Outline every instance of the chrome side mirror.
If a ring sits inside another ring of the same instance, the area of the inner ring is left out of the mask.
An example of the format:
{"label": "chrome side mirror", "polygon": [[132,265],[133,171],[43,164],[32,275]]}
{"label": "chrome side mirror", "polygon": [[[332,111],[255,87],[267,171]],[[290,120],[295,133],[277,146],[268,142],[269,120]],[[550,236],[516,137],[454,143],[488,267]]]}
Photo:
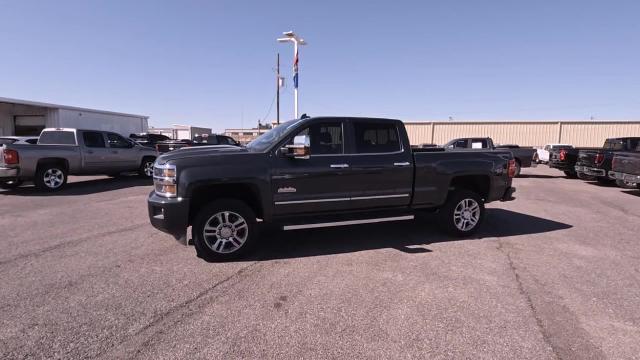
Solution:
{"label": "chrome side mirror", "polygon": [[288,145],[282,148],[282,152],[285,156],[290,157],[297,159],[309,159],[310,153],[310,139],[309,135],[300,135],[294,137],[293,145]]}

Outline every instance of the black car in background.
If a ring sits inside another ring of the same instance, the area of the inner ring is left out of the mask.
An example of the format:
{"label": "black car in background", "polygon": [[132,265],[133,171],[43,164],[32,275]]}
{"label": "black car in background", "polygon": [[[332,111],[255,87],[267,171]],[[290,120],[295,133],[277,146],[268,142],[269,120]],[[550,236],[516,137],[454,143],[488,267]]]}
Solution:
{"label": "black car in background", "polygon": [[172,139],[166,135],[158,134],[141,133],[139,134],[130,134],[129,138],[139,144],[143,146],[150,147],[154,148],[158,142],[166,141],[170,141]]}
{"label": "black car in background", "polygon": [[163,141],[156,144],[156,150],[160,153],[164,153],[186,147],[216,145],[242,146],[236,140],[228,136],[223,135],[211,134],[212,135],[197,136],[192,140],[184,139]]}
{"label": "black car in background", "polygon": [[[625,152],[636,152],[640,150],[640,137],[622,137],[618,138],[608,138],[601,149],[593,150],[580,150],[575,167],[576,172],[580,175],[582,174],[593,177],[599,182],[605,184],[615,181],[615,179],[611,179],[608,174],[612,169],[612,161],[615,154]],[[619,186],[624,187],[624,182],[618,182]]]}

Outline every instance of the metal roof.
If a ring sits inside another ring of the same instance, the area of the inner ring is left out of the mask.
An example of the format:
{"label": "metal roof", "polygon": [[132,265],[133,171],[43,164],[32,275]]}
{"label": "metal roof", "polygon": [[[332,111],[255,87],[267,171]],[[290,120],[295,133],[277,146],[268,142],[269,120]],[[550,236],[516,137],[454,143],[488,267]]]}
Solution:
{"label": "metal roof", "polygon": [[150,117],[143,115],[133,114],[117,112],[101,110],[86,108],[71,106],[48,103],[33,101],[0,97],[0,103],[18,104],[23,105],[40,107],[47,108],[52,108],[79,111],[93,112],[105,114],[124,116],[131,117],[143,118],[147,119]]}

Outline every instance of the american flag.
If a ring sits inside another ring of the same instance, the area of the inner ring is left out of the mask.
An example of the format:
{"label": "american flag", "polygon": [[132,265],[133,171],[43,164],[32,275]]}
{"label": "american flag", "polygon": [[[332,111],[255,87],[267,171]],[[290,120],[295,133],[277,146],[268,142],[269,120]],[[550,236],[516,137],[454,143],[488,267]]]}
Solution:
{"label": "american flag", "polygon": [[294,71],[294,75],[293,79],[294,83],[294,88],[298,89],[298,60],[299,60],[297,48],[294,57],[293,67]]}

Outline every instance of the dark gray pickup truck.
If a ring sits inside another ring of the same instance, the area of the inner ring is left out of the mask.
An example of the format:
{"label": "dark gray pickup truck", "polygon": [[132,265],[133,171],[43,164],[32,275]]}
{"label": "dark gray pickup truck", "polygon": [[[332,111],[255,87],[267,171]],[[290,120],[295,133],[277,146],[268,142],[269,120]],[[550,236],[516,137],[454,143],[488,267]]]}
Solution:
{"label": "dark gray pickup truck", "polygon": [[534,159],[537,155],[537,150],[531,147],[522,147],[518,145],[495,145],[492,138],[485,137],[483,138],[478,137],[474,138],[463,138],[453,139],[443,146],[446,149],[459,150],[466,151],[464,150],[480,151],[484,149],[510,151],[512,154],[516,164],[516,172],[515,177],[519,176],[521,172],[521,168],[536,167],[537,163]]}
{"label": "dark gray pickup truck", "polygon": [[180,149],[160,156],[155,163],[154,172],[155,189],[148,197],[148,210],[151,224],[186,244],[187,227],[192,226],[193,241],[200,255],[210,260],[224,260],[241,256],[257,242],[259,224],[276,224],[287,230],[404,220],[412,219],[416,210],[438,210],[441,224],[447,232],[456,236],[470,235],[476,231],[484,218],[484,203],[511,200],[515,189],[511,186],[516,167],[511,151],[492,150],[478,151],[446,151],[442,148],[412,149],[403,123],[398,120],[363,118],[318,117],[288,121],[272,129],[244,147],[226,146],[208,146]]}

